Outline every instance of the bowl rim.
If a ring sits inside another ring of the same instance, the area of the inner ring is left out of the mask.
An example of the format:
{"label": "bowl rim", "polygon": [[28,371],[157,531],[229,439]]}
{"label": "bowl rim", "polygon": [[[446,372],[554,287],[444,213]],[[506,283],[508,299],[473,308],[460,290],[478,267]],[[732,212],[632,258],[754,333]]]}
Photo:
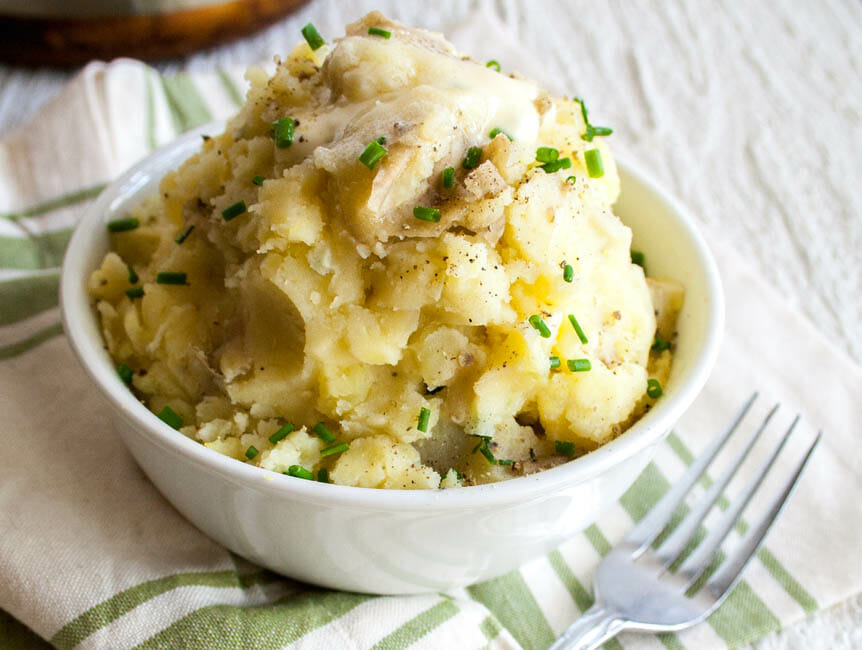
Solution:
{"label": "bowl rim", "polygon": [[[156,160],[200,140],[200,135],[224,128],[224,122],[214,122],[195,129],[153,152],[109,184],[89,207],[77,225],[68,245],[61,271],[60,300],[64,328],[69,342],[79,362],[118,415],[135,429],[132,435],[143,435],[166,452],[180,454],[205,470],[221,474],[231,482],[285,497],[317,502],[323,505],[344,505],[371,510],[464,510],[525,501],[591,479],[658,442],[692,403],[704,385],[718,356],[724,325],[724,298],[718,268],[708,247],[689,212],[672,196],[624,157],[615,156],[618,167],[657,197],[694,248],[706,277],[707,330],[703,346],[688,371],[673,391],[621,435],[590,453],[539,473],[489,484],[443,489],[404,490],[367,488],[327,484],[290,477],[233,459],[190,439],[160,420],[122,383],[103,345],[100,328],[86,288],[86,280],[93,268],[86,262],[97,241],[95,227],[103,222],[102,217],[117,201],[129,196],[128,187],[139,185]],[[95,328],[98,337],[88,336],[87,328]]]}

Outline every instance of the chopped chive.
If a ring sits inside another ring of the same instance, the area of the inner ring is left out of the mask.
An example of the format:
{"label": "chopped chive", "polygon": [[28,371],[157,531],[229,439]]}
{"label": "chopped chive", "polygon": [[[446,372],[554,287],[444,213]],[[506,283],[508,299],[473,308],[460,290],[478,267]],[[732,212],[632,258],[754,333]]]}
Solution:
{"label": "chopped chive", "polygon": [[107,230],[112,233],[118,233],[133,230],[139,227],[140,223],[139,219],[134,217],[129,217],[110,221],[107,225]]}
{"label": "chopped chive", "polygon": [[128,278],[130,284],[135,284],[139,281],[139,277],[131,265],[127,265],[128,271]]}
{"label": "chopped chive", "polygon": [[564,180],[571,185],[575,185],[576,181],[576,176],[572,175],[570,175]]}
{"label": "chopped chive", "polygon": [[275,141],[277,148],[287,148],[291,146],[293,139],[294,131],[296,123],[291,117],[284,117],[272,123],[270,127],[270,132]]}
{"label": "chopped chive", "polygon": [[129,289],[124,292],[130,299],[140,298],[144,296],[144,288],[140,286],[136,286]]}
{"label": "chopped chive", "polygon": [[609,127],[599,126],[595,126],[593,129],[594,134],[600,136],[608,136],[613,133],[613,129]]}
{"label": "chopped chive", "polygon": [[380,28],[374,27],[370,27],[368,30],[368,34],[382,37],[388,40],[391,36],[391,32]]}
{"label": "chopped chive", "polygon": [[318,422],[313,428],[314,433],[325,443],[328,444],[332,443],[336,440],[336,436],[329,430],[323,422]]}
{"label": "chopped chive", "polygon": [[265,177],[260,175],[257,175],[252,178],[252,183],[257,186],[262,186],[263,183],[265,179]]}
{"label": "chopped chive", "polygon": [[300,30],[302,34],[312,51],[316,51],[326,43],[312,23],[309,23]]}
{"label": "chopped chive", "polygon": [[496,60],[491,59],[493,60],[490,60],[485,64],[487,68],[491,68],[499,72],[501,71],[501,67],[500,63]]}
{"label": "chopped chive", "polygon": [[251,444],[245,452],[245,456],[250,460],[254,458],[259,454],[259,450]]}
{"label": "chopped chive", "polygon": [[591,370],[591,363],[589,359],[584,358],[582,359],[571,359],[567,360],[567,365],[570,371],[575,372],[582,372]]}
{"label": "chopped chive", "polygon": [[582,344],[588,343],[588,339],[576,318],[573,314],[569,314],[568,318],[579,338]]}
{"label": "chopped chive", "polygon": [[503,466],[510,466],[514,464],[514,461],[509,459],[496,459],[496,464]]}
{"label": "chopped chive", "polygon": [[225,221],[229,221],[237,217],[246,212],[246,206],[243,200],[241,200],[223,209],[221,213]]}
{"label": "chopped chive", "polygon": [[287,422],[268,438],[270,443],[275,444],[283,439],[294,430],[294,426],[291,422]]}
{"label": "chopped chive", "polygon": [[559,150],[551,147],[539,147],[536,151],[536,161],[546,163],[556,161],[559,157]]}
{"label": "chopped chive", "polygon": [[442,179],[443,187],[449,189],[454,186],[455,178],[455,171],[453,167],[448,167],[443,170],[442,175]]}
{"label": "chopped chive", "polygon": [[416,206],[413,210],[414,217],[421,220],[431,222],[439,222],[441,218],[441,212],[439,209],[420,206]]}
{"label": "chopped chive", "polygon": [[501,133],[507,137],[510,141],[514,141],[514,138],[508,132],[503,129],[499,127],[494,127],[489,133],[489,139],[493,140],[495,137]]}
{"label": "chopped chive", "polygon": [[487,439],[482,444],[479,449],[480,453],[492,464],[496,464],[496,458],[489,448]]}
{"label": "chopped chive", "polygon": [[117,368],[117,372],[122,381],[127,385],[131,385],[132,380],[133,372],[129,366],[125,363],[121,363]]}
{"label": "chopped chive", "polygon": [[388,154],[387,150],[382,144],[375,140],[371,140],[363,152],[359,157],[359,161],[369,169],[373,169],[379,160]]}
{"label": "chopped chive", "polygon": [[309,480],[314,480],[314,476],[312,472],[306,469],[300,465],[291,465],[285,473],[286,474],[293,477]]}
{"label": "chopped chive", "polygon": [[540,316],[535,314],[530,316],[528,320],[531,326],[535,328],[539,332],[541,337],[546,338],[550,338],[551,332]]}
{"label": "chopped chive", "polygon": [[187,274],[184,272],[157,272],[156,282],[159,284],[174,285],[187,285]]}
{"label": "chopped chive", "polygon": [[594,136],[606,136],[610,135],[614,132],[610,127],[598,126],[594,126],[590,123],[586,106],[584,101],[579,98],[572,98],[581,105],[581,111],[586,131],[580,136],[584,141],[592,142]]}
{"label": "chopped chive", "polygon": [[187,284],[187,274],[183,272],[157,272],[156,282],[159,284],[176,285],[183,285]]}
{"label": "chopped chive", "polygon": [[465,169],[473,169],[477,167],[481,158],[483,151],[481,147],[470,147],[468,150],[462,165]]}
{"label": "chopped chive", "polygon": [[604,176],[604,169],[601,155],[598,149],[591,149],[586,151],[584,155],[588,173],[591,178],[598,178]]}
{"label": "chopped chive", "polygon": [[325,468],[321,468],[318,472],[317,477],[317,482],[330,483],[328,470]]}
{"label": "chopped chive", "polygon": [[547,173],[553,173],[561,169],[567,169],[571,167],[571,160],[568,156],[564,158],[548,162],[539,166]]}
{"label": "chopped chive", "polygon": [[320,457],[326,457],[342,453],[349,449],[349,443],[343,442],[338,444],[330,446],[325,448],[320,451]]}
{"label": "chopped chive", "polygon": [[385,145],[386,143],[386,138],[385,136],[381,136],[376,139],[376,141],[381,145]]}
{"label": "chopped chive", "polygon": [[640,266],[645,269],[645,255],[642,251],[632,250],[631,253],[631,259],[632,263]]}
{"label": "chopped chive", "polygon": [[550,366],[551,370],[560,368],[561,364],[560,358],[557,356],[550,356],[549,359]]}
{"label": "chopped chive", "polygon": [[178,429],[183,426],[184,422],[181,416],[178,415],[171,407],[166,405],[158,414],[157,417],[170,426],[175,429]]}
{"label": "chopped chive", "polygon": [[658,399],[663,393],[663,391],[660,383],[657,379],[649,378],[647,384],[647,395],[652,399]]}
{"label": "chopped chive", "polygon": [[651,347],[652,350],[659,352],[669,349],[670,345],[669,341],[668,341],[657,335],[656,336],[654,342]]}
{"label": "chopped chive", "polygon": [[568,456],[573,456],[575,453],[575,447],[572,442],[556,440],[555,443],[555,449],[557,453]]}
{"label": "chopped chive", "polygon": [[566,263],[563,270],[563,278],[565,282],[569,283],[573,282],[574,273],[572,265]]}
{"label": "chopped chive", "polygon": [[422,432],[427,432],[430,418],[431,412],[428,408],[422,407],[419,414],[418,419],[417,429]]}
{"label": "chopped chive", "polygon": [[188,237],[194,229],[194,225],[190,225],[187,229],[176,238],[175,241],[178,244],[182,244]]}

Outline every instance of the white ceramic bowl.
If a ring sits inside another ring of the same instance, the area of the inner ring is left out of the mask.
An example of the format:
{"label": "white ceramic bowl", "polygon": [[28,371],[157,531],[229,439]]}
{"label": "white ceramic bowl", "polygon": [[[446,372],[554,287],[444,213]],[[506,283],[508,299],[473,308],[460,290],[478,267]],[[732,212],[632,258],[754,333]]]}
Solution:
{"label": "white ceramic bowl", "polygon": [[317,585],[353,591],[386,594],[433,592],[481,581],[507,572],[530,558],[547,552],[590,524],[627,489],[649,461],[654,450],[701,389],[716,359],[723,325],[723,298],[716,266],[692,219],[676,202],[624,162],[619,162],[623,192],[615,210],[634,231],[635,248],[645,252],[650,274],[678,279],[686,287],[686,299],[678,324],[678,343],[671,376],[657,405],[619,438],[591,453],[548,471],[495,484],[444,490],[409,491],[354,488],[297,479],[251,466],[212,451],[178,433],[151,413],[122,383],[103,345],[98,322],[86,288],[87,276],[98,266],[109,245],[105,223],[123,213],[132,202],[155,189],[160,178],[198,149],[202,132],[218,132],[223,126],[212,125],[188,134],[147,158],[111,185],[100,195],[79,224],[66,252],[61,281],[61,296],[66,333],[84,368],[110,404],[116,430],[147,475],[170,502],[202,531],[238,554],[282,574]]}

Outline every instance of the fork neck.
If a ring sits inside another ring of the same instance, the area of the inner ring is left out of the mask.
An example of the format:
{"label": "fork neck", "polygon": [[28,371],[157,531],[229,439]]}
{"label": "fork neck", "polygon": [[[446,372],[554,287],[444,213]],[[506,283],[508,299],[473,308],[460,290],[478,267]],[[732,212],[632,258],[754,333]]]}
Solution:
{"label": "fork neck", "polygon": [[627,625],[617,612],[610,610],[604,603],[596,602],[577,619],[548,650],[592,650],[599,647],[605,641],[615,636]]}

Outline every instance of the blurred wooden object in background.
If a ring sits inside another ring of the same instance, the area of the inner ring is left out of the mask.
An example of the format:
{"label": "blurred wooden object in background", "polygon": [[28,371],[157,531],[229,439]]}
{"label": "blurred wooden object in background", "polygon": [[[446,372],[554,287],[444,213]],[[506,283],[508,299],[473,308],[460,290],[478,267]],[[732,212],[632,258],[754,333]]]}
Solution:
{"label": "blurred wooden object in background", "polygon": [[95,59],[109,60],[123,55],[145,60],[154,60],[178,57],[241,37],[272,23],[306,3],[309,0],[151,0],[142,2],[134,0],[1,0],[0,5],[0,62],[29,65],[74,66]]}

